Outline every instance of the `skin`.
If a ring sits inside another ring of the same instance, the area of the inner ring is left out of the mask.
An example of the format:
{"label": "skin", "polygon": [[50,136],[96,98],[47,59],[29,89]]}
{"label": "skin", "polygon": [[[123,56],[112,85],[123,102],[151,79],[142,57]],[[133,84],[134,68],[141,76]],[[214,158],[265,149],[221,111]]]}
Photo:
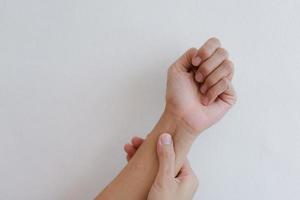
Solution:
{"label": "skin", "polygon": [[[157,175],[151,188],[148,195],[148,200],[191,200],[198,186],[198,180],[187,159],[184,163],[176,177],[174,177],[175,163],[175,155],[173,143],[172,139],[170,134],[164,133],[159,137],[159,141],[157,143],[157,152],[159,163],[159,167]],[[131,141],[131,144],[129,143],[124,146],[124,149],[127,154],[127,160],[129,161],[134,155],[143,142],[144,140],[138,137],[134,137]],[[164,137],[169,137],[169,142],[165,142]]]}
{"label": "skin", "polygon": [[96,199],[135,200],[146,199],[157,174],[158,170],[158,160],[156,152],[156,143],[161,133],[170,133],[173,139],[174,149],[176,155],[174,169],[174,176],[176,176],[185,161],[186,156],[193,142],[199,134],[222,118],[227,111],[232,107],[236,100],[236,96],[233,88],[231,84],[231,80],[233,76],[233,63],[229,61],[227,51],[221,47],[219,40],[215,38],[210,38],[200,49],[192,48],[187,51],[176,61],[169,67],[168,73],[165,109],[160,119],[128,164],[123,169],[115,179],[100,193]]}

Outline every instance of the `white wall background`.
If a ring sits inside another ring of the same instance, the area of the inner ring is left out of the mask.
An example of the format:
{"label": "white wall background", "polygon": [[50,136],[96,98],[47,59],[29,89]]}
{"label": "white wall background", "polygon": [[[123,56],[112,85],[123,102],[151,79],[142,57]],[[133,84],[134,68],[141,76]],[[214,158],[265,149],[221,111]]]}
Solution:
{"label": "white wall background", "polygon": [[241,0],[179,1],[169,0],[165,1],[67,0],[0,0],[0,200],[22,199],[27,200],[79,200],[92,199],[117,173],[126,164],[122,145],[134,135],[143,136],[150,131],[162,112],[167,68],[185,49],[193,46],[198,47],[210,36],[218,36],[230,53],[236,67],[235,85],[239,96],[239,101],[231,112],[219,123],[201,135],[193,147],[189,157],[200,180],[200,186],[194,199],[209,200],[282,200],[300,200],[300,13],[300,0]]}

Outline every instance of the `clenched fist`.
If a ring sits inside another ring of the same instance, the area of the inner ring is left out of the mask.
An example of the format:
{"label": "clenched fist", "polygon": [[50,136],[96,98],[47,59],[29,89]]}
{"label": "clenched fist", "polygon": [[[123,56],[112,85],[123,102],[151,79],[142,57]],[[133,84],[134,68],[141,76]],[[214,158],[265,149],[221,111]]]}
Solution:
{"label": "clenched fist", "polygon": [[232,107],[236,100],[236,96],[231,82],[233,75],[233,63],[229,60],[227,50],[221,47],[219,40],[215,38],[210,38],[200,49],[192,48],[186,52],[174,63],[170,67],[168,71],[167,89],[166,96],[166,111],[171,113],[186,124],[194,134],[198,133],[206,129],[216,122]]}

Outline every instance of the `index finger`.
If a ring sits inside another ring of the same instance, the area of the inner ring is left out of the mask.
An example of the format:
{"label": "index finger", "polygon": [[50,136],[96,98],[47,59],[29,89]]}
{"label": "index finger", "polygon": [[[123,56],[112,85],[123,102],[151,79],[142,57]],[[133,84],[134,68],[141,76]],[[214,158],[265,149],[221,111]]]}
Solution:
{"label": "index finger", "polygon": [[198,51],[196,55],[193,57],[192,62],[193,66],[199,66],[201,62],[205,61],[207,59],[211,56],[212,56],[215,51],[220,47],[221,47],[221,43],[220,42],[217,38],[213,37],[209,39],[208,39],[202,46]]}

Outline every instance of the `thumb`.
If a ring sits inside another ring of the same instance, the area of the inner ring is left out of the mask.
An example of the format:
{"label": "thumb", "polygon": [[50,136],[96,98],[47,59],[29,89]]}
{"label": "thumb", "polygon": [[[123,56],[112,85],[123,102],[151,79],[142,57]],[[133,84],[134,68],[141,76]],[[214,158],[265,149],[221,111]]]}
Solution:
{"label": "thumb", "polygon": [[159,168],[158,172],[157,177],[156,179],[160,179],[161,181],[170,178],[174,178],[175,174],[175,155],[172,138],[170,134],[166,133],[162,133],[164,134],[160,135],[159,140],[157,145],[157,149],[159,164]]}

